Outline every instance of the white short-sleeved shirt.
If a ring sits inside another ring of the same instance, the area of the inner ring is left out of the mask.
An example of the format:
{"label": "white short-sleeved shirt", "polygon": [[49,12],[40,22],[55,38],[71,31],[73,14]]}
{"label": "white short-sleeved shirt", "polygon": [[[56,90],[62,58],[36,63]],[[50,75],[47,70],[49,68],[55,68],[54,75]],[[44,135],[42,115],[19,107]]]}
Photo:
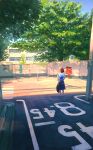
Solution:
{"label": "white short-sleeved shirt", "polygon": [[58,81],[63,81],[65,78],[65,74],[64,73],[60,73],[57,75]]}

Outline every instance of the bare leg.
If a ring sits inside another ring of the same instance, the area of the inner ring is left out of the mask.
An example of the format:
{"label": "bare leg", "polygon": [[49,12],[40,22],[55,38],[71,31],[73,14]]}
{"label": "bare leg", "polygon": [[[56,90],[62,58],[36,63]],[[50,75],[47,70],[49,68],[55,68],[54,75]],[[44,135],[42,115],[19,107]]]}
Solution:
{"label": "bare leg", "polygon": [[61,90],[59,90],[59,94],[61,95]]}
{"label": "bare leg", "polygon": [[64,90],[63,89],[62,94],[64,94]]}

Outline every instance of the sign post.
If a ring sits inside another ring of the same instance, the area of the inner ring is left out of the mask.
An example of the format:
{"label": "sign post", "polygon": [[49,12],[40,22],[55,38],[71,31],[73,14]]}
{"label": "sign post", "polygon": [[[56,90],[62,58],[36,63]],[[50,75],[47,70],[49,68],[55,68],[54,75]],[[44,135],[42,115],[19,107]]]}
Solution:
{"label": "sign post", "polygon": [[90,51],[89,55],[88,68],[87,80],[86,91],[86,96],[87,100],[89,100],[91,96],[92,89],[92,85],[93,73],[93,17],[92,20],[92,27],[91,32],[90,45]]}

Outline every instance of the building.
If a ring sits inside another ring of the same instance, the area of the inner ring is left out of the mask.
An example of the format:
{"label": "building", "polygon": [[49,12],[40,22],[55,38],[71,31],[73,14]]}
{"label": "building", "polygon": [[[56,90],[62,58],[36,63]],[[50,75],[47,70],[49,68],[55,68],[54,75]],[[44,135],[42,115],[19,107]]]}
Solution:
{"label": "building", "polygon": [[23,56],[24,58],[26,63],[29,63],[34,61],[35,60],[34,56],[35,58],[36,53],[32,53],[24,51],[19,50],[21,49],[15,48],[9,48],[7,49],[8,53],[8,59],[7,57],[6,62],[14,64],[16,64],[20,63],[21,60]]}

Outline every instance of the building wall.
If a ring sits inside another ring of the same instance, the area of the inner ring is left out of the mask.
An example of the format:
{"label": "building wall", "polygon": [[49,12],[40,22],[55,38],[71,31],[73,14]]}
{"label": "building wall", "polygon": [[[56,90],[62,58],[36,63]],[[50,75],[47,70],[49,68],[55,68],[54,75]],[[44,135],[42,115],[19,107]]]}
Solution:
{"label": "building wall", "polygon": [[36,54],[37,53],[32,53],[24,51],[23,53],[20,49],[16,48],[9,48],[7,49],[9,57],[8,58],[6,61],[6,62],[15,63],[13,64],[18,63],[16,64],[20,63],[20,61],[22,54],[24,54],[26,59],[26,63],[33,62],[34,61],[34,57]]}

